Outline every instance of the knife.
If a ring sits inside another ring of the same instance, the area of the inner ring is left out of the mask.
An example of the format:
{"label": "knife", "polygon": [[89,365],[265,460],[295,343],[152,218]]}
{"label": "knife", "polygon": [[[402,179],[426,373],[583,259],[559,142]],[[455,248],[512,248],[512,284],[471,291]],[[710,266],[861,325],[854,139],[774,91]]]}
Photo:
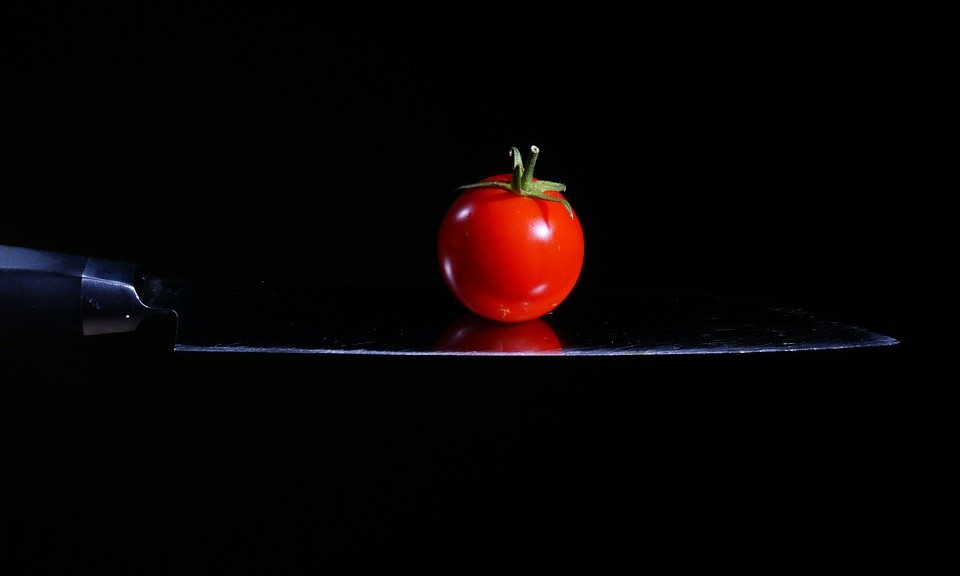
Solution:
{"label": "knife", "polygon": [[[890,346],[900,343],[896,338],[797,308],[752,300],[705,294],[575,292],[558,309],[535,321],[514,325],[491,322],[463,310],[446,292],[422,288],[329,286],[308,282],[280,282],[257,279],[236,281],[154,276],[142,264],[20,246],[0,246],[0,343],[98,338],[110,335],[139,335],[161,349],[193,353],[284,353],[289,354],[613,356],[781,352]],[[613,303],[631,301],[628,309]]]}

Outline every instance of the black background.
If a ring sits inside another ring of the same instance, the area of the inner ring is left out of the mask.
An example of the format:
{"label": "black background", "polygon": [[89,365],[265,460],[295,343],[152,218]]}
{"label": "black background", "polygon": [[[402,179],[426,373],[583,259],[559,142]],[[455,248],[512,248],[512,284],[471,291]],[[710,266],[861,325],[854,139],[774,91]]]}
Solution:
{"label": "black background", "polygon": [[359,4],[350,8],[285,10],[127,10],[30,15],[15,34],[7,140],[13,144],[2,241],[125,258],[168,271],[297,278],[362,286],[399,284],[436,287],[440,281],[434,247],[439,223],[458,185],[510,169],[509,147],[540,146],[539,176],[564,182],[583,222],[589,246],[583,287],[633,286],[669,290],[703,290],[850,306],[893,307],[917,292],[934,299],[952,293],[943,255],[952,242],[943,177],[955,148],[949,136],[956,119],[948,34],[936,9],[882,7],[865,14],[847,7],[598,9],[573,3],[524,8],[412,8]]}
{"label": "black background", "polygon": [[24,363],[56,383],[35,389],[32,378],[17,375],[9,411],[38,422],[14,436],[26,506],[24,555],[36,565],[69,548],[59,562],[134,567],[136,573],[262,566],[445,568],[444,573],[490,573],[518,564],[537,570],[570,563],[586,574],[620,561],[689,575],[728,565],[743,573],[849,573],[867,565],[937,574],[946,537],[933,523],[949,517],[946,469],[956,437],[947,414],[949,328],[956,294],[953,209],[956,105],[956,62],[944,13],[915,5],[855,7],[831,3],[759,8],[596,5],[413,7],[352,2],[351,7],[280,9],[126,7],[116,11],[15,14],[6,69],[5,170],[0,242],[137,261],[162,274],[292,280],[379,290],[388,302],[396,286],[444,292],[435,257],[436,232],[458,185],[510,170],[509,148],[541,147],[537,176],[563,182],[584,227],[587,249],[578,293],[601,294],[611,290],[702,292],[759,298],[811,308],[901,339],[893,353],[776,359],[575,362],[561,368],[535,362],[437,363],[286,358],[154,360],[97,356]]}

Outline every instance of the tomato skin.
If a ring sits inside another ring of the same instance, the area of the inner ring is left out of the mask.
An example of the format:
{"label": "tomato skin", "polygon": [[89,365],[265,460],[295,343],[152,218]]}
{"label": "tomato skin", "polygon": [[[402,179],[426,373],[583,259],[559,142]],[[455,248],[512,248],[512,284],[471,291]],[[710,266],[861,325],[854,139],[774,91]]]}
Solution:
{"label": "tomato skin", "polygon": [[494,353],[514,354],[562,353],[563,345],[553,328],[542,318],[521,322],[506,323],[485,318],[468,311],[452,322],[445,330],[435,346],[435,350],[455,352]]}
{"label": "tomato skin", "polygon": [[[579,277],[584,259],[584,238],[580,222],[575,212],[568,213],[563,203],[522,196],[498,187],[478,187],[464,190],[451,206],[442,221],[438,238],[438,256],[443,277],[449,289],[466,308],[483,317],[502,322],[520,322],[537,318],[554,310],[572,291]],[[500,174],[480,181],[511,181],[511,174]],[[550,196],[564,198],[560,192],[549,191]]]}

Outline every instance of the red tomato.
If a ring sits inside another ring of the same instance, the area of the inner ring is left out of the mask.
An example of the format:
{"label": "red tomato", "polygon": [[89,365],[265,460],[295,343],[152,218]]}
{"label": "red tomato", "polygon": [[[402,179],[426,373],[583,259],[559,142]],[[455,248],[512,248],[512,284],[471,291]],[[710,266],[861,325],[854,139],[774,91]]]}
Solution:
{"label": "red tomato", "polygon": [[496,175],[466,186],[445,215],[439,231],[438,256],[443,278],[454,296],[468,309],[481,316],[501,322],[520,322],[537,318],[556,309],[572,291],[579,277],[584,259],[584,237],[579,219],[562,193],[565,185],[533,178],[533,170],[539,151],[534,145],[525,168],[520,161],[517,149],[513,147],[514,173]]}
{"label": "red tomato", "polygon": [[523,322],[504,323],[479,316],[471,312],[466,312],[449,325],[438,340],[435,349],[439,351],[519,354],[530,353],[560,353],[564,350],[561,341],[551,326],[542,317]]}

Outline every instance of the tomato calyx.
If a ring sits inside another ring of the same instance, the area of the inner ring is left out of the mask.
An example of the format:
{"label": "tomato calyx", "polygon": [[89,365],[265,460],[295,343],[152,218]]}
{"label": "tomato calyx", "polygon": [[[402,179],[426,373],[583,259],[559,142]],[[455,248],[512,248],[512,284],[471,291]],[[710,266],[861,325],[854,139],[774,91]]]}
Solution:
{"label": "tomato calyx", "polygon": [[539,155],[539,149],[536,145],[530,147],[530,153],[527,160],[526,166],[524,166],[519,150],[515,147],[511,147],[510,154],[513,159],[513,165],[512,178],[510,182],[496,181],[484,181],[458,186],[458,190],[474,188],[494,187],[503,189],[522,196],[560,203],[564,206],[568,214],[573,218],[572,207],[566,199],[547,194],[548,191],[561,192],[566,191],[566,186],[562,183],[543,180],[534,180],[533,175],[536,162]]}

